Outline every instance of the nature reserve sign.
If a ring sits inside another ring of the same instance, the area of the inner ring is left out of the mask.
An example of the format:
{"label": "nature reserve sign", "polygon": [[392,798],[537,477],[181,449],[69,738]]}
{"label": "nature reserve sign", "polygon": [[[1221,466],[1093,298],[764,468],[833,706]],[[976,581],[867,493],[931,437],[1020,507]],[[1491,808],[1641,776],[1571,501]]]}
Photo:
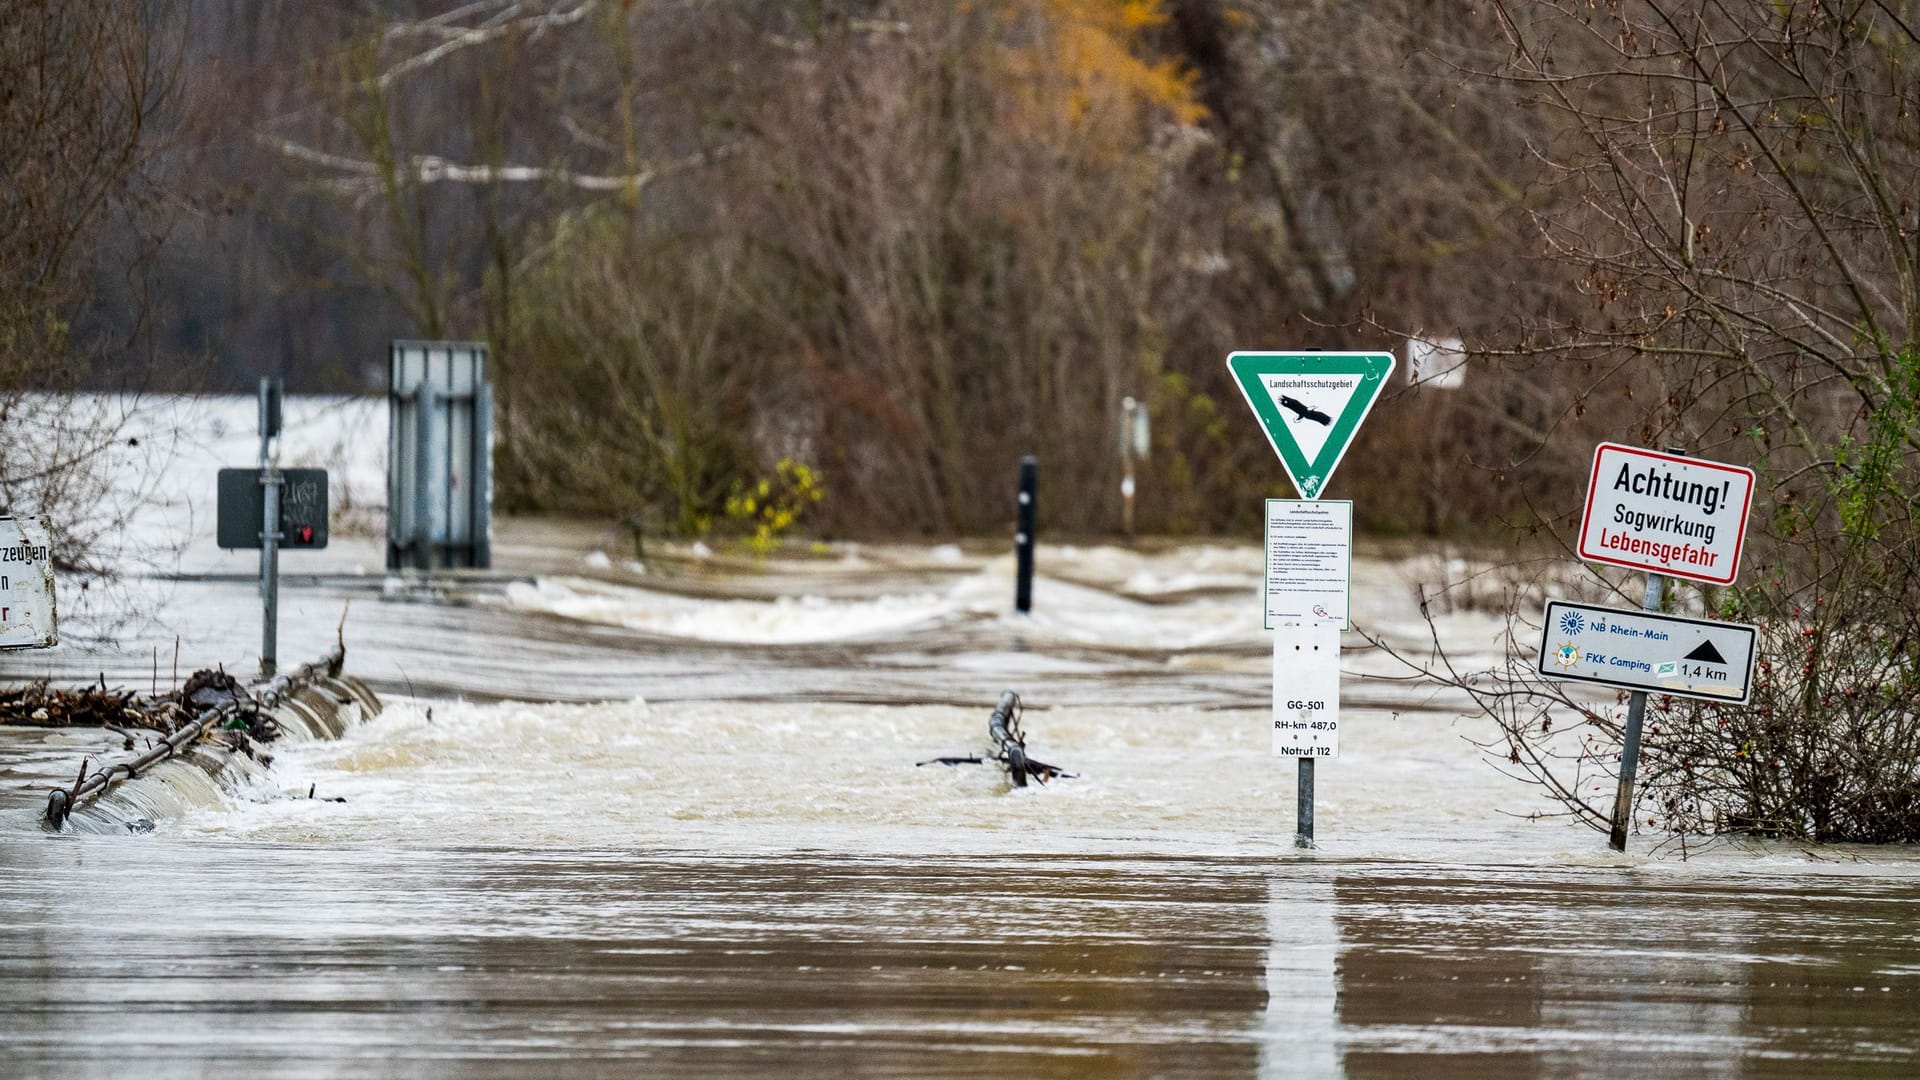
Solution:
{"label": "nature reserve sign", "polygon": [[1731,584],[1737,576],[1754,484],[1754,473],[1746,468],[1604,442],[1596,450],[1578,546],[1580,559],[1721,585]]}
{"label": "nature reserve sign", "polygon": [[1236,352],[1229,356],[1229,369],[1302,499],[1318,499],[1395,367],[1391,353],[1270,353]]}

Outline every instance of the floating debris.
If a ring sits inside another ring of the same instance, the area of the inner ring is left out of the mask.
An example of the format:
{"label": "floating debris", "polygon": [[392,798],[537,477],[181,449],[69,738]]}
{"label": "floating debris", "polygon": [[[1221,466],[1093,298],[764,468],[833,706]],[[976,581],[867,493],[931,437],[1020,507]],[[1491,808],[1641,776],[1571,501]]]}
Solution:
{"label": "floating debris", "polygon": [[51,727],[104,727],[117,729],[136,728],[171,731],[173,710],[161,708],[157,699],[151,704],[139,702],[134,691],[108,690],[103,683],[79,689],[53,689],[44,679],[13,689],[0,691],[0,725]]}
{"label": "floating debris", "polygon": [[991,756],[972,755],[941,757],[916,763],[917,767],[932,764],[948,765],[997,763],[1005,766],[1015,787],[1026,787],[1029,777],[1043,784],[1055,778],[1071,779],[1076,777],[1057,767],[1030,758],[1026,753],[1025,735],[1020,726],[1025,707],[1016,692],[1007,689],[1002,695],[989,719],[988,729],[997,751]]}
{"label": "floating debris", "polygon": [[165,693],[143,696],[132,690],[108,689],[103,680],[83,688],[54,688],[44,679],[10,690],[0,690],[0,725],[51,727],[102,727],[126,734],[137,731],[171,734],[205,710],[249,699],[245,687],[224,669],[196,670],[181,687]]}

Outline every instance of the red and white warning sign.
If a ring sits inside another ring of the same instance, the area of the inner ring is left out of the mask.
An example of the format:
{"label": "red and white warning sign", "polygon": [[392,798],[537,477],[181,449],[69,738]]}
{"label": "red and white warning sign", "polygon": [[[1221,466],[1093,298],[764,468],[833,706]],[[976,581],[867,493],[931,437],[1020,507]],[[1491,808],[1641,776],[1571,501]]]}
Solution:
{"label": "red and white warning sign", "polygon": [[1737,576],[1756,475],[1750,469],[1652,450],[1602,442],[1596,449],[1578,547],[1580,559],[1721,585],[1732,583]]}

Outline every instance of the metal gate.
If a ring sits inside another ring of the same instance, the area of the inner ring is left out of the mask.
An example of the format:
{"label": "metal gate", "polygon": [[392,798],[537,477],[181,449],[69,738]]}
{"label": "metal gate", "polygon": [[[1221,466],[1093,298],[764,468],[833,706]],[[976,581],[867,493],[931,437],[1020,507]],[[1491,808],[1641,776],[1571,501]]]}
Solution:
{"label": "metal gate", "polygon": [[390,430],[387,569],[489,568],[490,564],[492,393],[485,374],[486,345],[477,343],[395,341],[390,350],[389,426]]}

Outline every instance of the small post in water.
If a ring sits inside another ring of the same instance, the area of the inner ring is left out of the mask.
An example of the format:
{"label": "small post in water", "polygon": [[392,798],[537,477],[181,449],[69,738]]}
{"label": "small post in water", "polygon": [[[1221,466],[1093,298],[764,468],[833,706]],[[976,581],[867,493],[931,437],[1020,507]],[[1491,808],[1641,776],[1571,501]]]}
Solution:
{"label": "small post in water", "polygon": [[1027,454],[1020,461],[1016,537],[1016,611],[1029,614],[1031,608],[1036,501],[1037,497],[1037,458]]}
{"label": "small post in water", "polygon": [[1123,533],[1131,539],[1135,534],[1136,461],[1144,459],[1148,444],[1148,413],[1145,405],[1128,396],[1121,401],[1119,428],[1119,444],[1123,467],[1123,475],[1121,484]]}
{"label": "small post in water", "polygon": [[261,585],[263,604],[261,667],[263,676],[272,676],[276,669],[277,637],[277,565],[280,511],[279,498],[282,479],[275,465],[271,451],[272,440],[280,434],[282,423],[282,388],[280,378],[261,377],[259,392],[259,409],[261,480],[264,490],[261,542]]}
{"label": "small post in water", "polygon": [[[1608,845],[1614,850],[1624,853],[1631,812],[1646,699],[1646,691],[1631,691],[1615,802]],[[1641,607],[1645,611],[1656,612],[1661,608],[1665,575],[1648,573]],[[1677,456],[1686,454],[1684,448],[1668,447],[1667,452]]]}
{"label": "small post in water", "polygon": [[1302,849],[1311,849],[1315,848],[1314,833],[1314,757],[1300,757],[1297,766],[1297,824],[1295,846]]}

